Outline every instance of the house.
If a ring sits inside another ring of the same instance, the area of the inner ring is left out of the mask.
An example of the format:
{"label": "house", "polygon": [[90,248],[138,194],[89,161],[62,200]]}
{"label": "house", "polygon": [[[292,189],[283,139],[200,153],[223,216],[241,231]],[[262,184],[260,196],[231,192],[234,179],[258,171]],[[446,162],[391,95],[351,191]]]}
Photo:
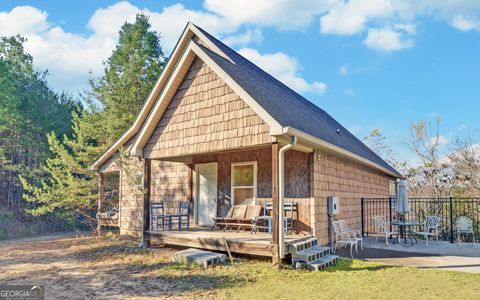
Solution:
{"label": "house", "polygon": [[[118,186],[119,213],[113,221],[107,215],[103,224],[119,226],[121,233],[142,233],[146,240],[215,249],[221,247],[220,235],[214,231],[205,230],[182,234],[171,232],[153,232],[149,226],[149,202],[165,201],[167,211],[175,209],[179,201],[189,201],[191,205],[191,222],[194,226],[211,225],[212,217],[223,216],[233,204],[261,204],[273,202],[273,214],[277,214],[279,201],[298,203],[298,217],[295,223],[296,231],[319,238],[319,243],[326,243],[328,238],[326,197],[333,195],[340,197],[341,212],[338,218],[345,219],[352,226],[360,226],[360,197],[386,197],[390,195],[390,187],[401,175],[322,109],[313,104],[194,24],[189,23],[184,30],[164,70],[134,123],[91,167],[99,172],[100,195],[99,206],[102,210],[105,197],[105,180],[113,177]],[[267,234],[249,235],[244,239],[265,247],[252,254],[263,254],[278,258],[279,238],[278,224],[274,222],[273,236]],[[229,233],[234,251],[250,253],[245,244],[235,244],[235,233]],[[133,173],[143,178],[143,186],[131,178]],[[303,235],[285,236],[285,241],[295,240]],[[118,152],[123,148],[128,157]]]}

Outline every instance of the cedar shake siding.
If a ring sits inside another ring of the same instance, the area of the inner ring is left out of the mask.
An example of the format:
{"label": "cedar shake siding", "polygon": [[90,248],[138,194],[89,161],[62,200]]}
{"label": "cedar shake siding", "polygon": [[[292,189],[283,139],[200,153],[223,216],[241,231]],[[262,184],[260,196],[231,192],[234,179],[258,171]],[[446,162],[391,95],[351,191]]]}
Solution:
{"label": "cedar shake siding", "polygon": [[[153,160],[151,170],[151,202],[165,201],[166,213],[177,213],[179,201],[191,201],[191,185],[190,166],[181,163]],[[102,173],[118,172],[120,176],[119,198],[120,208],[120,228],[121,234],[140,234],[143,222],[143,194],[142,187],[133,183],[131,176],[127,171],[120,168],[117,154],[108,160],[101,168]],[[144,161],[137,158],[129,158],[131,164],[136,164],[135,170],[142,170],[139,175],[143,177],[143,170]],[[193,219],[193,209],[192,211],[192,221]]]}
{"label": "cedar shake siding", "polygon": [[315,220],[313,224],[315,235],[323,245],[328,242],[327,203],[327,196],[339,196],[340,202],[340,214],[334,216],[334,220],[345,220],[349,226],[355,229],[361,229],[361,197],[379,197],[384,198],[389,196],[389,188],[390,180],[395,180],[394,178],[386,175],[352,160],[328,153],[317,150],[313,152],[313,161],[310,178],[311,182],[313,200],[312,207],[312,220]]}
{"label": "cedar shake siding", "polygon": [[250,146],[270,143],[275,139],[269,135],[269,128],[261,118],[240,98],[200,59],[196,57],[190,68],[149,140],[144,149],[144,157],[151,159],[233,149],[237,149]]}
{"label": "cedar shake siding", "polygon": [[[213,162],[218,162],[218,185],[217,200],[218,198],[217,213],[220,216],[224,216],[230,208],[231,190],[231,167],[233,163],[240,162],[257,162],[257,204],[262,205],[266,202],[272,202],[272,152],[270,147],[252,150],[248,150],[205,155],[199,155],[194,157],[194,164]],[[293,150],[285,152],[285,202],[297,202],[299,206],[299,216],[298,221],[295,221],[295,228],[300,231],[311,231],[310,226],[310,182],[309,165],[311,153],[305,153]]]}
{"label": "cedar shake siding", "polygon": [[135,174],[131,171],[122,170],[120,173],[120,180],[121,184],[120,191],[120,233],[134,233],[138,234],[142,231],[143,217],[143,187],[141,182],[142,178],[137,176],[143,176],[143,168],[144,162],[136,158],[130,158],[131,162],[130,161],[131,170],[142,170],[139,174]]}
{"label": "cedar shake siding", "polygon": [[[190,166],[182,163],[164,161],[152,160],[151,175],[151,202],[157,202],[164,201],[165,205],[165,213],[177,213],[179,202],[186,201],[191,201],[192,198],[191,193],[191,171]],[[193,204],[191,210],[191,217],[193,221]]]}

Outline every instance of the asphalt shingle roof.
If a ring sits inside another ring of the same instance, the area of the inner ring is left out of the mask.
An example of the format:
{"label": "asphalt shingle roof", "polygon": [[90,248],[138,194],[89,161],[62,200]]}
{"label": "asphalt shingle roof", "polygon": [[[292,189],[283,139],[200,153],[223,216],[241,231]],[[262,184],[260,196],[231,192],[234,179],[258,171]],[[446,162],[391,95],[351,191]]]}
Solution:
{"label": "asphalt shingle roof", "polygon": [[288,126],[304,132],[312,136],[339,147],[379,165],[401,177],[397,171],[345,128],[326,112],[282,83],[266,72],[212,36],[201,28],[197,27],[202,33],[234,62],[233,63],[212,51],[200,45],[209,57],[213,60],[275,119],[281,126]]}

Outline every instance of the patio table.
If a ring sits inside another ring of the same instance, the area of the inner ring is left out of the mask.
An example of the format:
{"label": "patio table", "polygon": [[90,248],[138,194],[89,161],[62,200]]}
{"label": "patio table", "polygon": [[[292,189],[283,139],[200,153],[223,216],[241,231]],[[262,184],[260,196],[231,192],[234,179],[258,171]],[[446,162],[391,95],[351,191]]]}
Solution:
{"label": "patio table", "polygon": [[[413,233],[413,227],[418,225],[420,223],[413,221],[408,222],[402,221],[395,221],[391,222],[391,225],[398,226],[399,228],[400,234],[397,238],[398,243],[400,243],[401,237],[400,237],[403,233],[404,243],[405,244],[407,244],[407,237],[411,242],[412,246],[413,246],[413,242],[414,240],[416,244],[417,243],[417,239],[415,237]],[[394,242],[395,244],[395,239]]]}

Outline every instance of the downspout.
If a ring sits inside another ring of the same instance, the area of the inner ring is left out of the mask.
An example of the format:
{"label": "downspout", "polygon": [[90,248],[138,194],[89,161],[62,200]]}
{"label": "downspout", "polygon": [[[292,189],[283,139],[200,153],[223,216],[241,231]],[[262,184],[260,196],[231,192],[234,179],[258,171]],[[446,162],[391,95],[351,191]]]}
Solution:
{"label": "downspout", "polygon": [[279,156],[279,185],[278,221],[279,234],[278,235],[279,255],[280,259],[283,259],[285,255],[284,242],[284,164],[284,156],[285,152],[295,145],[297,144],[297,136],[292,136],[290,143],[284,146],[280,149],[278,154]]}

